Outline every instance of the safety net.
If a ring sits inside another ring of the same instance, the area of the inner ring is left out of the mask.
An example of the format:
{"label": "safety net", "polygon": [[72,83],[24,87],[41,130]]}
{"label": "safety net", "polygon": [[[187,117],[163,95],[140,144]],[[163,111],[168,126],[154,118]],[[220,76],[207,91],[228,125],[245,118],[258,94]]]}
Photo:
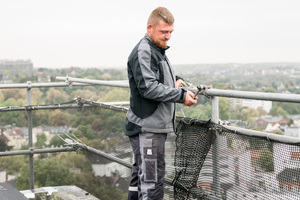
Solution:
{"label": "safety net", "polygon": [[178,200],[193,199],[272,199],[300,199],[300,144],[288,144],[272,140],[266,137],[249,136],[214,123],[210,121],[186,120],[182,120],[177,124],[176,137],[176,148],[174,161],[175,171],[175,176],[173,180],[174,192],[174,199]]}

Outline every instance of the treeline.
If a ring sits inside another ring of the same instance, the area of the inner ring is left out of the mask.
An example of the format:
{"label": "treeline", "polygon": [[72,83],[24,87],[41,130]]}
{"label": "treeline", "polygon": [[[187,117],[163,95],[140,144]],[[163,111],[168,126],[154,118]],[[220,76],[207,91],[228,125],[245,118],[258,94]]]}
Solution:
{"label": "treeline", "polygon": [[[32,117],[33,127],[45,125],[52,126],[69,126],[75,128],[74,135],[87,145],[102,150],[116,147],[125,137],[121,137],[124,127],[125,114],[100,108],[81,107],[83,108],[43,110],[32,110]],[[59,154],[41,154],[34,160],[35,183],[35,187],[55,186],[62,185],[76,185],[92,194],[100,199],[106,200],[115,199],[126,199],[127,194],[110,184],[106,184],[99,177],[95,177],[90,163],[86,158],[82,152],[79,156],[75,153],[61,153]],[[126,89],[100,86],[73,86],[75,87],[55,88],[31,88],[31,97],[32,105],[57,105],[67,103],[77,103],[71,101],[78,97],[91,100],[104,102],[111,101],[125,101],[129,99],[129,90]],[[71,68],[59,70],[38,69],[34,78],[22,80],[36,82],[39,80],[57,81],[54,77],[68,75],[74,77],[107,80],[126,79],[126,72],[123,70],[106,70]],[[28,173],[28,156],[0,157],[0,167],[6,170],[7,174],[21,173],[15,180],[15,184],[19,190],[29,189]],[[27,102],[27,96],[26,89],[2,89],[0,92],[0,107],[26,106]],[[27,127],[27,111],[20,111],[0,112],[0,125],[2,126],[15,124],[18,127]],[[47,147],[57,147],[63,145],[64,143],[59,136],[54,136],[48,145],[46,135],[42,134],[37,136],[37,140],[34,144],[34,148],[39,149]],[[79,169],[81,173],[74,173],[70,169]],[[24,145],[21,149],[28,149],[28,145]],[[6,145],[0,141],[0,145]]]}
{"label": "treeline", "polygon": [[[100,150],[117,147],[126,137],[120,137],[124,129],[125,113],[118,112],[99,108],[93,108],[84,107],[77,109],[65,109],[43,110],[32,111],[33,127],[44,125],[53,126],[69,126],[77,129],[72,133],[86,144]],[[90,165],[83,159],[84,167],[76,163],[82,158],[78,158],[71,153],[50,156],[46,155],[40,156],[35,162],[35,172],[40,173],[54,171],[61,171],[65,173],[66,177],[63,181],[55,175],[44,177],[38,174],[34,175],[36,179],[42,179],[36,181],[37,188],[52,185],[71,184],[75,184],[93,194],[101,199],[125,199],[124,197],[120,198],[108,198],[120,193],[112,188],[107,189],[103,182],[93,176]],[[31,97],[32,105],[55,105],[68,103],[78,97],[95,101],[105,102],[118,101],[129,101],[129,89],[100,86],[72,86],[74,87],[48,88],[31,88]],[[269,79],[255,78],[250,76],[238,79],[231,76],[218,75],[215,73],[187,73],[183,72],[178,74],[183,76],[186,80],[196,86],[197,84],[211,85],[215,88],[222,89],[232,89],[245,90],[271,92],[278,92],[278,86],[280,86],[280,81],[288,86],[297,84],[300,80],[290,79],[285,76],[281,79]],[[38,82],[57,82],[56,76],[68,76],[76,78],[86,78],[98,80],[127,80],[127,74],[126,69],[85,69],[72,67],[65,69],[39,69],[35,70],[34,76],[29,78],[25,77],[13,81],[17,83],[23,83],[27,81]],[[256,110],[249,108],[238,107],[233,109],[228,98],[219,98],[219,109],[220,119],[224,120],[231,119],[240,119],[244,121],[253,122],[255,117],[270,114],[276,116],[281,115],[300,114],[300,104],[273,102],[273,107],[269,114],[260,108]],[[183,116],[205,120],[211,118],[211,102],[208,97],[200,96],[197,105],[192,107],[188,107],[178,104],[176,112],[177,116]],[[0,158],[0,166],[9,172],[21,172],[21,176],[17,180],[17,185],[19,189],[28,188],[28,162],[25,158],[12,159],[16,157]],[[27,102],[27,96],[26,89],[0,89],[0,107],[21,106],[26,106]],[[27,127],[27,111],[12,111],[10,112],[0,112],[0,125],[2,126],[14,124],[20,127]],[[44,134],[38,136],[37,141],[34,145],[35,148],[41,148],[46,147],[46,139]],[[50,141],[49,146],[59,146],[63,144],[62,140],[57,136]],[[83,173],[75,174],[67,170],[70,168],[80,168]],[[23,149],[28,149],[28,146],[24,146]],[[74,162],[74,166],[69,165]],[[61,178],[64,174],[59,174]],[[75,160],[67,160],[71,158]]]}
{"label": "treeline", "polygon": [[274,92],[290,92],[296,94],[300,94],[300,63],[256,63],[242,64],[228,63],[226,64],[212,64],[178,65],[174,66],[176,71],[195,85],[201,84],[206,85],[212,85],[218,89],[233,89],[247,91]]}
{"label": "treeline", "polygon": [[[178,70],[184,78],[195,86],[199,84],[210,85],[217,89],[235,89],[242,90],[266,92],[278,92],[279,85],[286,85],[287,92],[292,87],[297,90],[296,85],[300,85],[300,80],[296,78],[285,75],[280,76],[277,73],[276,78],[268,76],[263,76],[257,72],[258,68],[253,68],[253,74],[245,77],[240,75],[246,70],[251,71],[251,69],[244,66],[231,69],[226,65],[229,69],[223,69],[212,64],[213,68],[197,66],[190,68],[192,74],[182,70]],[[33,126],[45,125],[54,126],[68,126],[77,127],[84,124],[89,124],[89,130],[95,131],[114,132],[119,132],[123,131],[123,121],[124,114],[116,112],[100,109],[96,112],[90,112],[85,108],[81,110],[70,109],[64,110],[59,109],[55,110],[42,110],[33,112]],[[32,88],[32,105],[49,105],[62,104],[71,101],[75,98],[80,97],[91,100],[104,102],[107,101],[125,101],[129,100],[129,89],[99,86],[72,86],[74,87],[52,88]],[[50,69],[40,68],[35,71],[33,81],[43,80],[54,81],[56,76],[67,76],[78,78],[87,78],[97,80],[127,80],[127,74],[126,69],[98,69],[96,68],[86,69],[75,67],[63,69]],[[224,120],[231,119],[239,119],[252,122],[254,117],[268,114],[275,116],[283,115],[284,116],[300,113],[300,104],[290,103],[273,102],[273,106],[269,114],[267,113],[260,109],[256,110],[249,108],[236,107],[232,109],[228,98],[220,98],[220,118]],[[210,99],[205,97],[200,97],[197,105],[190,108],[180,105],[177,106],[177,115],[203,119],[207,119],[211,117],[211,110]],[[19,106],[25,106],[27,102],[26,89],[2,89],[0,92],[0,107]],[[0,125],[15,124],[18,126],[27,126],[26,112],[6,112],[0,114]],[[270,65],[266,68],[270,70]],[[176,69],[180,69],[177,65]]]}
{"label": "treeline", "polygon": [[[229,63],[227,64],[221,64],[181,65],[175,66],[175,71],[179,72],[179,75],[185,78],[185,80],[196,86],[200,84],[205,85],[210,85],[216,89],[263,92],[268,93],[289,93],[300,94],[300,73],[300,63],[273,63],[239,64]],[[248,122],[253,122],[255,117],[258,117],[263,115],[282,116],[295,115],[300,113],[300,104],[294,103],[276,102],[272,102],[272,108],[268,114],[260,108],[256,109],[237,106],[236,108],[231,108],[230,98],[219,98],[219,112],[221,120],[236,119]],[[197,105],[189,108],[179,105],[177,114],[181,116],[185,115],[189,117],[204,119],[209,119],[211,116],[211,103],[209,98],[201,97],[198,101]]]}

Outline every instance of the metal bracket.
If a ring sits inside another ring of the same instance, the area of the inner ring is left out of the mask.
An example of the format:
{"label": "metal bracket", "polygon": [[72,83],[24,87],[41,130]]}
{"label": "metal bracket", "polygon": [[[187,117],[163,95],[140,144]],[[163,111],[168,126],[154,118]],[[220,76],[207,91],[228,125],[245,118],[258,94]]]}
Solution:
{"label": "metal bracket", "polygon": [[31,81],[27,81],[27,83],[28,87],[27,85],[28,90],[30,90],[32,86],[31,85]]}
{"label": "metal bracket", "polygon": [[67,74],[66,77],[65,82],[68,83],[68,86],[71,90],[73,86],[71,81],[69,81],[69,78]]}
{"label": "metal bracket", "polygon": [[195,96],[199,94],[206,96],[207,98],[211,98],[211,96],[209,96],[206,94],[206,90],[212,88],[212,86],[202,85],[198,85],[197,88],[198,90],[195,94]]}

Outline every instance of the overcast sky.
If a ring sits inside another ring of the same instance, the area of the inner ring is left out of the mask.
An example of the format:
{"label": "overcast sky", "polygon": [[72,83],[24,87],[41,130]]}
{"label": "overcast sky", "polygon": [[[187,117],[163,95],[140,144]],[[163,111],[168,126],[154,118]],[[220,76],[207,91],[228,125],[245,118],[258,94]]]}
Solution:
{"label": "overcast sky", "polygon": [[173,64],[224,63],[232,62],[236,63],[265,62],[300,62],[300,0],[188,0],[184,1],[166,0],[68,0],[0,0],[0,59],[31,59],[35,67],[58,68],[74,66],[79,67],[125,67],[128,56],[135,44],[145,35],[147,19],[152,10],[159,6],[167,7],[173,14],[175,18],[174,31],[168,45],[172,47],[166,53]]}

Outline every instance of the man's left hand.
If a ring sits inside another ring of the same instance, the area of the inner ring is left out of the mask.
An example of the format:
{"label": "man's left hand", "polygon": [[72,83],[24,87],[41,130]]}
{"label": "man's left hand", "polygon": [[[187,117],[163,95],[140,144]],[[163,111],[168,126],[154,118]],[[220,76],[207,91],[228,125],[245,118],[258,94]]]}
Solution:
{"label": "man's left hand", "polygon": [[182,79],[178,79],[176,82],[176,88],[183,87],[182,83]]}

